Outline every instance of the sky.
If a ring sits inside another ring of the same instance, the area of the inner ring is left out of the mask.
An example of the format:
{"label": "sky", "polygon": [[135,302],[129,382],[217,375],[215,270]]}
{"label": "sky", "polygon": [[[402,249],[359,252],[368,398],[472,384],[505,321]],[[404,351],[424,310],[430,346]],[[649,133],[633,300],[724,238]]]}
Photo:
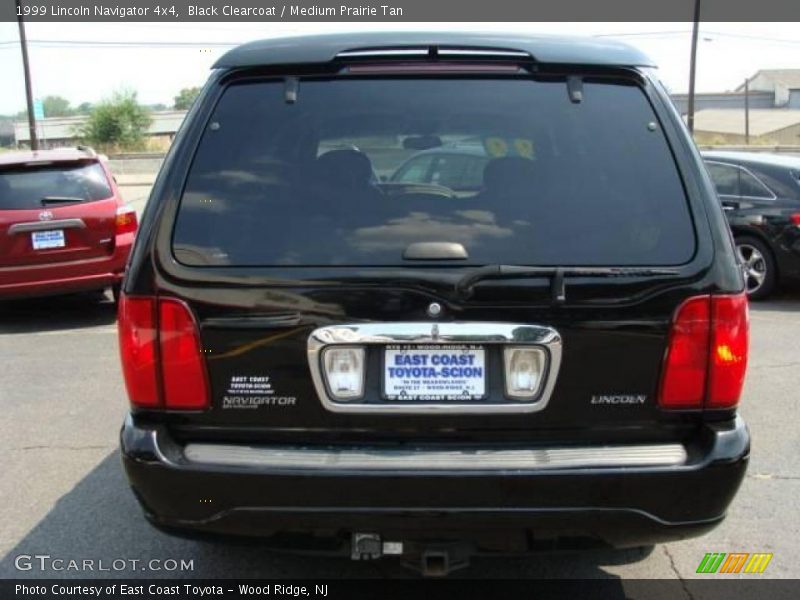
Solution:
{"label": "sky", "polygon": [[[444,27],[439,23],[177,23],[27,23],[34,96],[61,95],[75,105],[85,101],[94,103],[123,88],[134,90],[142,103],[172,105],[174,97],[181,88],[201,85],[207,79],[211,64],[229,48],[247,41],[269,37],[318,32],[364,30],[435,30]],[[776,68],[800,68],[800,28],[797,23],[710,23],[701,23],[697,70],[697,92],[730,91],[759,69]],[[688,91],[691,23],[565,23],[447,23],[446,29],[609,36],[636,46],[653,58],[659,66],[660,76],[669,89],[675,93]],[[0,79],[4,84],[0,99],[0,115],[18,113],[25,105],[24,84],[17,24],[4,22],[0,26]]]}

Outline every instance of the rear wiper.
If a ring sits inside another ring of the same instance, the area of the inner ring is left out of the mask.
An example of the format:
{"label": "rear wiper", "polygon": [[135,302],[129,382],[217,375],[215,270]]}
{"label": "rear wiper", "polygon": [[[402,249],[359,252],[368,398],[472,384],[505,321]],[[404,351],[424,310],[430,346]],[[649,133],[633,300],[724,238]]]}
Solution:
{"label": "rear wiper", "polygon": [[85,199],[77,197],[61,196],[44,196],[40,201],[42,205],[46,205],[52,203],[62,203],[83,202]]}
{"label": "rear wiper", "polygon": [[463,298],[469,298],[476,283],[488,279],[515,279],[539,277],[550,277],[552,302],[556,304],[564,303],[566,299],[565,292],[565,277],[635,277],[659,275],[673,275],[677,273],[677,269],[663,268],[633,267],[538,267],[511,265],[487,265],[476,269],[466,274],[457,281],[455,288],[457,295]]}

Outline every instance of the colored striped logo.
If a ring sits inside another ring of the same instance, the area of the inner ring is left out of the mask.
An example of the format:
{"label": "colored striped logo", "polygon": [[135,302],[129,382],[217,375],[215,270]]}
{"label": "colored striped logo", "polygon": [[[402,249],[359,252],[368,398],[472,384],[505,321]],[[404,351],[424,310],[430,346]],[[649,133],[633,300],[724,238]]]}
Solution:
{"label": "colored striped logo", "polygon": [[774,555],[770,553],[706,553],[697,568],[696,572],[706,574],[736,574],[740,573],[757,574],[763,573]]}

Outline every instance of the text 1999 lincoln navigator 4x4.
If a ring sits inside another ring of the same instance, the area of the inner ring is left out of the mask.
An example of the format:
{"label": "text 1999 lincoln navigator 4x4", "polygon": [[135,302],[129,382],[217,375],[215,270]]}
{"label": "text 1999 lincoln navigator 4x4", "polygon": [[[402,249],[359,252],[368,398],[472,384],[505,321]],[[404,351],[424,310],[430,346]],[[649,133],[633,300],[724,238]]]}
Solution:
{"label": "text 1999 lincoln navigator 4x4", "polygon": [[637,546],[698,535],[720,523],[744,475],[749,455],[749,434],[737,411],[748,353],[748,308],[729,230],[703,163],[645,55],[615,42],[467,34],[379,34],[371,33],[272,40],[244,45],[222,56],[185,122],[156,181],[133,251],[120,302],[120,347],[131,409],[121,432],[122,455],[131,486],[152,524],[175,533],[239,534],[369,558],[395,553],[440,573],[477,551],[519,552],[570,545]]}

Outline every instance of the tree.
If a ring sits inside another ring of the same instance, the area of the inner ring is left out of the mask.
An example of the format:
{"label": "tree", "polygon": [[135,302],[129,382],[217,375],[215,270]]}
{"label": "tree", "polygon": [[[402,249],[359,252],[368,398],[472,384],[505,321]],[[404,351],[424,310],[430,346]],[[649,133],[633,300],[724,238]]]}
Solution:
{"label": "tree", "polygon": [[91,112],[93,105],[89,102],[83,102],[74,110],[78,114],[88,114]]}
{"label": "tree", "polygon": [[70,102],[66,99],[60,96],[55,95],[51,95],[43,98],[42,100],[45,117],[59,117],[74,115],[74,111],[70,106]]}
{"label": "tree", "polygon": [[179,110],[188,110],[201,91],[199,87],[182,88],[178,95],[174,97],[174,109]]}
{"label": "tree", "polygon": [[108,149],[138,150],[144,147],[144,136],[151,121],[148,111],[138,103],[136,93],[129,90],[123,90],[114,93],[111,98],[103,101],[94,106],[87,121],[79,130],[79,135],[89,144]]}

